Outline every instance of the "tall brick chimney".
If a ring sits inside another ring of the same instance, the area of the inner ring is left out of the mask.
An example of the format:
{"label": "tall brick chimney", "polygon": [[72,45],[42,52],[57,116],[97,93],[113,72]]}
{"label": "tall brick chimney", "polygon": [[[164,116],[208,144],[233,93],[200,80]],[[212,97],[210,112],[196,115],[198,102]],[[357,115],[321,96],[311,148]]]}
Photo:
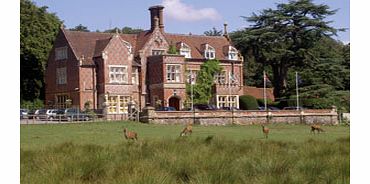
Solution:
{"label": "tall brick chimney", "polygon": [[151,30],[155,30],[154,29],[156,25],[155,24],[155,17],[157,17],[159,21],[159,27],[162,32],[164,31],[164,25],[163,16],[163,12],[164,6],[158,5],[154,6],[149,7],[151,22]]}

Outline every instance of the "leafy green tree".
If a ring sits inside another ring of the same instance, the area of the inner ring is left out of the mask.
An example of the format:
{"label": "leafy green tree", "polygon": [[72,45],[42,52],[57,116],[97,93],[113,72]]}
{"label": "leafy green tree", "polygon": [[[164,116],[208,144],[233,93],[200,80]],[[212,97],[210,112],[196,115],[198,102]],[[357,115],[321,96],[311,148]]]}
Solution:
{"label": "leafy green tree", "polygon": [[[201,69],[199,71],[197,75],[196,84],[194,84],[193,89],[194,93],[193,94],[194,103],[197,104],[209,104],[212,97],[212,89],[214,85],[214,76],[218,73],[222,71],[222,68],[218,60],[208,60],[201,65]],[[190,88],[192,87],[188,83],[186,87],[189,98],[191,93]]]}
{"label": "leafy green tree", "polygon": [[38,7],[32,2],[28,0],[21,0],[20,3],[20,75],[20,92],[21,100],[33,101],[36,99],[44,99],[44,71],[49,52],[52,46],[60,26],[62,22],[60,20],[55,14],[47,12],[47,6]]}
{"label": "leafy green tree", "polygon": [[214,26],[212,29],[204,32],[204,35],[209,36],[221,36],[222,34],[222,30],[217,30]]}
{"label": "leafy green tree", "polygon": [[179,54],[179,53],[174,45],[170,45],[168,50],[168,54]]}
{"label": "leafy green tree", "polygon": [[87,27],[82,25],[83,24],[80,24],[76,26],[73,28],[69,30],[74,31],[79,31],[86,32],[90,32],[90,29],[89,31]]}
{"label": "leafy green tree", "polygon": [[132,34],[139,33],[145,30],[139,28],[135,28],[127,27],[128,26],[124,27],[121,29],[117,27],[116,27],[112,29],[105,30],[104,32],[109,33],[115,33],[118,29],[121,33],[126,34]]}
{"label": "leafy green tree", "polygon": [[275,96],[279,97],[283,96],[287,89],[287,79],[289,69],[296,67],[303,67],[313,60],[311,53],[308,52],[309,49],[315,46],[318,41],[325,37],[329,37],[336,34],[340,30],[329,26],[329,22],[324,20],[329,16],[335,14],[336,10],[330,10],[327,5],[316,5],[310,0],[299,0],[286,3],[277,4],[277,9],[268,9],[262,10],[260,15],[253,13],[251,17],[243,17],[254,25],[241,31],[238,31],[231,35],[233,41],[238,48],[246,55],[251,57],[257,62],[263,64],[263,67],[270,66],[273,74],[273,83]]}

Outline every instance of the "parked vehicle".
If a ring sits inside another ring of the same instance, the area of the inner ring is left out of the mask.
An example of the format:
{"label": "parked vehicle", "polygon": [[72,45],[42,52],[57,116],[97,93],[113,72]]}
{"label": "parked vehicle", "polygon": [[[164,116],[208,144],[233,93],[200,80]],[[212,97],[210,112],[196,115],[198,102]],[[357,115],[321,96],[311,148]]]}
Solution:
{"label": "parked vehicle", "polygon": [[47,109],[40,109],[39,108],[38,113],[35,117],[37,118],[35,119],[46,119],[47,118],[46,111],[47,113]]}
{"label": "parked vehicle", "polygon": [[[297,110],[297,107],[295,106],[292,106],[288,107],[284,107],[283,110]],[[299,110],[303,110],[307,108],[302,107],[298,107]]]}
{"label": "parked vehicle", "polygon": [[27,109],[20,109],[20,119],[26,119],[28,115],[28,111],[30,110]]}
{"label": "parked vehicle", "polygon": [[170,106],[171,107],[161,107],[156,111],[176,111],[176,109],[175,108]]}
{"label": "parked vehicle", "polygon": [[219,109],[224,110],[240,110],[236,107],[222,107]]}
{"label": "parked vehicle", "polygon": [[31,119],[38,119],[35,117],[37,117],[39,113],[39,109],[32,109],[34,110],[30,110],[28,113],[28,118]]}
{"label": "parked vehicle", "polygon": [[46,116],[47,114],[47,119],[53,121],[51,120],[57,119],[57,114],[58,110],[56,109],[49,109],[48,111],[47,109]]}
{"label": "parked vehicle", "polygon": [[195,110],[216,110],[218,109],[214,106],[207,104],[195,104],[194,107]]}
{"label": "parked vehicle", "polygon": [[[267,109],[270,110],[281,110],[279,108],[271,106],[268,106]],[[265,107],[264,106],[260,106],[259,105],[258,110],[265,110]]]}
{"label": "parked vehicle", "polygon": [[90,115],[84,112],[79,111],[78,109],[69,108],[67,109],[59,109],[56,114],[56,117],[62,119],[60,120],[73,121],[88,121],[94,118]]}

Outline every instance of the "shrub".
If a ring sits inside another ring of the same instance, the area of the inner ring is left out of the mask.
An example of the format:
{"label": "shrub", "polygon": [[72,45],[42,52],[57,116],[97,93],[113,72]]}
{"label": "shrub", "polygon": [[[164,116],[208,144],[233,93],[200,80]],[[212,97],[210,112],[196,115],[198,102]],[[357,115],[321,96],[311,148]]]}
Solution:
{"label": "shrub", "polygon": [[256,98],[252,96],[248,95],[242,95],[244,96],[240,96],[239,99],[240,105],[240,109],[245,110],[257,110],[258,108],[258,104]]}

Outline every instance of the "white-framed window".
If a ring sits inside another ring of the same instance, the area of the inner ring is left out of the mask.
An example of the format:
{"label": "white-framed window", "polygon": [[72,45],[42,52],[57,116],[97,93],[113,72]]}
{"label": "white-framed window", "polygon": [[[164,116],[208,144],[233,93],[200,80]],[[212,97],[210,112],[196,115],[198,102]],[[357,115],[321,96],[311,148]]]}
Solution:
{"label": "white-framed window", "polygon": [[211,46],[207,44],[206,43],[204,53],[204,57],[207,59],[215,59],[215,49]]}
{"label": "white-framed window", "polygon": [[137,69],[136,67],[132,69],[132,84],[134,84],[138,85],[139,83],[139,78],[138,67]]}
{"label": "white-framed window", "polygon": [[191,51],[190,47],[186,44],[182,42],[181,41],[180,55],[184,55],[186,59],[187,58],[191,58]]}
{"label": "white-framed window", "polygon": [[68,52],[67,47],[57,47],[59,48],[55,48],[55,60],[60,60],[67,59],[68,57]]}
{"label": "white-framed window", "polygon": [[228,57],[229,60],[237,60],[238,58],[238,51],[236,50],[237,49],[231,46],[229,46]]}
{"label": "white-framed window", "polygon": [[131,99],[131,97],[130,96],[120,95],[111,95],[113,96],[108,96],[108,102],[107,100],[108,109],[108,113],[111,114],[118,114],[127,113],[128,111],[128,105]]}
{"label": "white-framed window", "polygon": [[187,74],[186,78],[188,79],[186,81],[189,85],[191,82],[192,81],[194,85],[196,83],[197,73],[198,75],[198,70],[187,70],[186,74]]}
{"label": "white-framed window", "polygon": [[167,82],[180,82],[181,80],[181,65],[167,65]]}
{"label": "white-framed window", "polygon": [[220,73],[216,73],[215,76],[215,83],[218,84],[225,84],[226,82],[226,71],[221,71]]}
{"label": "white-framed window", "polygon": [[239,106],[239,99],[238,101],[239,96],[237,95],[218,95],[217,98],[217,106],[218,108],[227,107],[234,107],[238,108]]}
{"label": "white-framed window", "polygon": [[66,84],[67,82],[67,72],[66,67],[62,67],[64,68],[57,68],[56,71],[56,83],[59,84]]}
{"label": "white-framed window", "polygon": [[163,55],[165,52],[165,50],[152,50],[152,55]]}
{"label": "white-framed window", "polygon": [[113,65],[109,66],[109,75],[110,83],[128,83],[128,77],[127,66],[119,65]]}

